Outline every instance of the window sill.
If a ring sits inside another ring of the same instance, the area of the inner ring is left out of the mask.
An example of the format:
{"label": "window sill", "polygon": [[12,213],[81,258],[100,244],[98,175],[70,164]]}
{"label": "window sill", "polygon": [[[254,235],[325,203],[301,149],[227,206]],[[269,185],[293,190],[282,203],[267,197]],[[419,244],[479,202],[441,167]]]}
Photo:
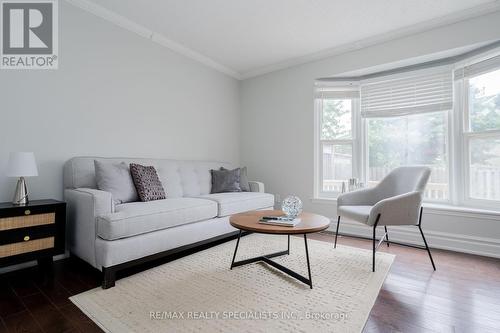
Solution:
{"label": "window sill", "polygon": [[[489,218],[497,220],[500,220],[500,211],[469,207],[457,206],[445,204],[430,203],[424,202],[423,206],[426,212],[430,213],[450,215],[471,216],[479,216],[482,218]],[[310,200],[313,204],[332,205],[336,205],[337,199],[335,198],[311,198]]]}
{"label": "window sill", "polygon": [[423,207],[428,211],[440,213],[446,213],[444,212],[453,213],[459,215],[481,215],[481,217],[487,216],[496,219],[500,219],[500,211],[492,210],[488,209],[458,206],[442,204],[431,203],[427,203],[423,202]]}
{"label": "window sill", "polygon": [[336,198],[311,198],[310,201],[315,204],[336,204],[337,200]]}

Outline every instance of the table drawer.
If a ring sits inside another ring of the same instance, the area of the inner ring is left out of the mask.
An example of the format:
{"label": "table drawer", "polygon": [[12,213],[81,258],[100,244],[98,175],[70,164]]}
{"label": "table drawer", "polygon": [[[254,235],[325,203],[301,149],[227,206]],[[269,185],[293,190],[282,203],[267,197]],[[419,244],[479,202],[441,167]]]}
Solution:
{"label": "table drawer", "polygon": [[54,237],[47,237],[43,238],[8,244],[0,245],[0,258],[3,258],[16,255],[48,249],[54,248]]}
{"label": "table drawer", "polygon": [[55,224],[50,224],[48,225],[42,225],[26,228],[20,228],[3,231],[0,231],[0,246],[3,245],[44,238],[51,237],[55,237],[57,232]]}
{"label": "table drawer", "polygon": [[47,213],[37,214],[31,215],[31,211],[27,209],[24,216],[20,216],[6,217],[0,218],[0,231],[22,228],[37,226],[42,225],[55,224],[55,212],[51,213]]}

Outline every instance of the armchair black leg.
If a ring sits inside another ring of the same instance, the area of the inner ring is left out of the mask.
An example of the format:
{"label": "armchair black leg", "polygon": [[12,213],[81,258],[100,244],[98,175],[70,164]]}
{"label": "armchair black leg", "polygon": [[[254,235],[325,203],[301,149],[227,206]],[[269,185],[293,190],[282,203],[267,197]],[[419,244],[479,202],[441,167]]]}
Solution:
{"label": "armchair black leg", "polygon": [[373,229],[373,237],[372,241],[373,245],[372,262],[372,272],[375,272],[375,262],[376,244],[376,226],[374,226]]}
{"label": "armchair black leg", "polygon": [[[372,263],[372,272],[375,272],[375,260],[376,250],[378,246],[376,244],[376,228],[380,219],[380,214],[378,214],[378,215],[375,222],[373,226],[373,236],[372,241],[373,246]],[[380,246],[380,243],[379,244]]]}
{"label": "armchair black leg", "polygon": [[388,247],[390,246],[390,242],[389,241],[387,228],[388,227],[384,226],[385,233],[386,243]]}
{"label": "armchair black leg", "polygon": [[422,229],[421,226],[423,211],[423,207],[420,208],[419,222],[417,226],[418,226],[420,232],[425,245],[425,247],[428,253],[431,263],[433,267],[434,271],[436,271],[436,269],[431,253],[430,249],[428,245]]}
{"label": "armchair black leg", "polygon": [[340,216],[338,216],[338,220],[336,228],[336,231],[334,244],[334,248],[336,248],[338,234],[340,222]]}
{"label": "armchair black leg", "polygon": [[421,235],[425,245],[425,247],[428,253],[431,263],[433,267],[434,271],[436,271],[436,269],[431,253],[430,249],[425,238],[424,234],[420,225],[418,225],[418,227],[420,231]]}

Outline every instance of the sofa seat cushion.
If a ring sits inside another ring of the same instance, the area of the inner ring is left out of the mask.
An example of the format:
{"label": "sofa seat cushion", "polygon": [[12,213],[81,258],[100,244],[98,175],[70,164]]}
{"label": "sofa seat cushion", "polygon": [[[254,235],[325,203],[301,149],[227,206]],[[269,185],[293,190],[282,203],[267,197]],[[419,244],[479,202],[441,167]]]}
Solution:
{"label": "sofa seat cushion", "polygon": [[115,206],[115,212],[110,214],[104,215],[97,218],[97,235],[102,238],[108,240],[113,240],[137,235],[190,223],[213,218],[217,216],[218,210],[217,204],[213,201],[199,198],[168,198],[168,199],[145,202],[140,202],[128,203]]}
{"label": "sofa seat cushion", "polygon": [[272,194],[256,192],[234,192],[232,193],[221,193],[204,195],[199,197],[200,198],[211,200],[218,204],[218,216],[221,217],[243,212],[253,210],[255,210],[272,207],[274,204],[274,197]]}

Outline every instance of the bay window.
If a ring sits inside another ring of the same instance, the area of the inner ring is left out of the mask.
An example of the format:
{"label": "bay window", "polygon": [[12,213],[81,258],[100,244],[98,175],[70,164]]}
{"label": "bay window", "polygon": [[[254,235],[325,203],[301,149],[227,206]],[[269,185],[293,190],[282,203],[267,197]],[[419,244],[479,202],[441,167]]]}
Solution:
{"label": "bay window", "polygon": [[425,165],[431,168],[431,177],[425,192],[425,200],[461,205],[482,206],[500,209],[500,56],[491,56],[485,60],[458,65],[447,63],[446,65],[382,76],[373,75],[346,83],[345,79],[341,81],[320,82],[316,84],[315,107],[315,197],[335,198],[342,189],[342,183],[353,177],[357,178],[368,186],[374,186],[395,167],[406,165]]}

